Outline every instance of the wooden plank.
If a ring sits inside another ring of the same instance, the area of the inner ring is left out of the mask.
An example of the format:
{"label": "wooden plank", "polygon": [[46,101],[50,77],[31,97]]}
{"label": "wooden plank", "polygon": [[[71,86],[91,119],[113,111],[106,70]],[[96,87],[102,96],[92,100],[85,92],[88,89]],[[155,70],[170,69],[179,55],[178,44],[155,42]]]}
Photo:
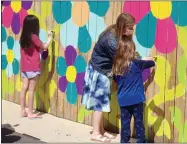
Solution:
{"label": "wooden plank", "polygon": [[[171,73],[170,78],[168,82],[166,80],[166,86],[165,99],[169,96],[167,93],[167,91],[173,88],[174,90],[171,95],[173,95],[172,98],[172,100],[168,102],[165,100],[164,105],[165,103],[164,107],[165,111],[165,118],[170,124],[171,118],[171,113],[169,109],[167,108],[174,106],[175,106],[175,102],[176,86],[176,81],[177,83],[176,79],[177,75],[176,72],[177,74],[176,68],[177,70],[177,47],[172,53],[166,54],[166,58],[168,61],[170,65],[171,69]],[[173,141],[172,137],[173,138],[174,137],[173,133],[174,127],[172,123],[170,125],[171,135],[171,139],[168,139],[165,135],[164,138],[163,142],[168,143]],[[166,27],[167,31],[167,35],[168,35],[172,34],[168,31],[170,30],[169,28],[170,26],[167,22]],[[168,46],[170,42],[170,41],[168,38],[167,41],[166,47],[168,47]],[[166,8],[166,11],[169,11],[169,4]],[[168,72],[166,68],[166,73],[169,73],[169,70]],[[166,123],[164,123],[164,127],[166,127]],[[167,131],[165,132],[164,130],[164,134],[168,132]],[[167,51],[169,51],[168,49]],[[177,39],[176,40],[177,42]]]}
{"label": "wooden plank", "polygon": [[[65,96],[66,98],[65,94],[60,91],[59,86],[59,80],[61,76],[60,77],[57,73],[57,116],[63,118],[64,118],[64,112],[66,109],[65,104],[64,106]],[[59,32],[55,34],[55,39],[58,43],[58,48],[54,50],[58,51],[58,57],[63,56],[64,56],[64,52],[62,46],[60,42],[60,32]],[[60,31],[60,27],[61,26],[57,27],[57,31]],[[58,63],[55,64],[58,66]]]}
{"label": "wooden plank", "polygon": [[[56,67],[55,68],[57,59],[58,47],[58,41],[55,41],[55,36],[54,37],[54,41],[52,42],[51,53],[51,68],[49,73],[51,77],[52,78],[54,83],[56,86],[55,92],[54,93],[52,97],[50,102],[51,114],[55,115],[56,117],[57,113],[57,105],[58,89],[58,75],[59,74],[55,73]],[[55,31],[55,33],[56,35],[56,30],[54,29],[56,29],[55,25],[56,27],[55,22],[53,16],[54,15],[50,15],[49,20],[49,22],[52,21],[52,25],[51,30]],[[52,1],[51,4],[52,6]]]}
{"label": "wooden plank", "polygon": [[[18,74],[14,76],[14,103],[15,103],[19,104],[20,102],[19,97],[20,99],[20,92],[22,91],[18,92],[17,82],[19,81],[19,84],[23,84],[21,82],[21,80],[20,76],[21,78],[20,65],[20,61],[19,63],[19,73]],[[19,41],[20,36],[15,36],[15,40],[18,40]],[[21,52],[14,49],[14,54],[19,53]],[[14,46],[17,47],[19,46],[17,42],[16,44],[14,41]],[[19,61],[18,58],[17,60]]]}
{"label": "wooden plank", "polygon": [[[44,75],[43,77],[44,73],[43,75],[44,71],[44,63],[41,59],[40,67],[41,73],[40,77],[38,81],[37,90],[37,110],[43,111],[44,113],[44,94],[45,96],[44,91],[43,85],[44,81],[43,83],[44,79]],[[41,11],[40,6],[41,8],[41,2],[39,2],[35,1],[34,4],[34,10],[39,16],[40,19],[41,17]]]}
{"label": "wooden plank", "polygon": [[[55,43],[53,40],[48,49],[48,56],[46,60],[45,61],[45,71],[44,75],[45,79],[45,87],[44,85],[45,93],[45,100],[44,98],[45,108],[46,112],[50,113],[54,115],[56,115],[56,99],[57,95],[56,92],[56,88],[57,76],[54,75],[55,67],[55,57],[53,53],[55,52]],[[43,20],[47,23],[46,28],[46,35],[48,30],[49,31],[53,29],[53,22],[52,15],[48,15],[49,13],[49,9],[51,9],[51,2],[41,2],[42,20]]]}
{"label": "wooden plank", "polygon": [[[12,65],[14,60],[14,44],[12,48],[13,48],[13,49],[9,51],[12,51],[13,55],[13,57],[6,55],[7,59],[8,62],[8,59],[13,58],[12,62],[9,63],[9,61],[6,69],[8,69],[8,74],[12,73],[13,74],[9,77],[8,78],[8,87],[9,85],[8,90],[8,101],[13,102],[14,102],[15,96],[14,98],[15,89],[15,85],[14,83],[15,77],[13,73],[13,67]],[[10,28],[9,30],[8,28],[7,33],[7,38],[11,36],[14,40],[15,43],[15,36]],[[12,93],[9,92],[12,91]]]}
{"label": "wooden plank", "polygon": [[[184,124],[186,119],[186,90],[184,87],[184,90],[179,89],[179,88],[180,87],[176,87],[175,102],[175,106],[173,110],[173,123],[174,127],[173,142],[181,142],[186,139],[185,138],[182,138],[186,135],[182,133],[184,133],[186,128]],[[186,75],[186,71],[184,70],[187,69],[185,63],[186,59],[185,58],[185,51],[183,46],[182,48],[181,39],[181,35],[182,29],[178,27],[177,28],[178,38],[177,55],[177,60],[176,58],[177,66],[177,70],[178,74],[177,85],[178,86],[181,84],[183,84],[186,88],[186,85],[182,82],[181,77],[181,75],[184,79],[186,78],[182,75]],[[181,91],[185,91],[185,94],[180,97],[179,96],[179,92],[183,92]],[[181,72],[185,72],[185,73],[181,73]],[[179,19],[178,21],[180,21]]]}
{"label": "wooden plank", "polygon": [[[117,117],[118,109],[117,94],[115,92],[117,91],[117,87],[116,87],[114,82],[112,82],[112,84],[113,90],[112,88],[111,103],[110,101],[111,105],[111,112],[109,113],[108,122],[109,122],[108,129],[109,131],[117,133],[118,132],[119,132],[117,124],[118,119]],[[116,24],[117,17],[121,14],[122,10],[121,8],[123,7],[121,5],[123,4],[119,1],[117,2],[113,2],[113,9],[112,20],[112,24]]]}
{"label": "wooden plank", "polygon": [[[65,98],[64,99],[64,118],[70,120],[74,121],[74,119],[75,118],[71,117],[73,111],[72,110],[72,109],[74,106],[70,104],[67,100],[67,96],[68,97],[65,92],[64,94]],[[69,37],[68,28],[70,28],[68,24],[67,23],[67,22],[63,24],[63,27],[66,27],[67,33],[66,31],[66,36],[64,37],[66,40],[66,44],[67,42],[67,38],[69,38],[68,35]],[[72,95],[71,93],[69,96],[71,97]],[[67,47],[64,47],[64,51],[66,48]],[[65,51],[63,54],[65,55]],[[67,91],[67,87],[66,85],[66,89]]]}
{"label": "wooden plank", "polygon": [[[107,27],[108,27],[113,24],[113,15],[114,7],[113,9],[114,5],[115,2],[111,1],[110,2],[110,6],[108,11],[104,18],[106,26]],[[104,128],[105,130],[109,130],[109,120],[108,122],[109,118],[109,113],[104,113]]]}
{"label": "wooden plank", "polygon": [[[83,116],[81,117],[84,117],[84,124],[92,126],[93,120],[93,113],[95,112],[91,112],[85,109],[84,112]],[[90,51],[86,53],[82,53],[82,55],[85,59],[87,64],[88,64],[91,57],[92,51],[93,51],[93,47],[95,46],[96,38],[94,39],[92,39],[92,47]],[[88,26],[87,28],[89,34],[92,30],[92,29],[96,29],[97,30],[97,17],[96,17],[94,22],[89,20],[88,21]],[[93,23],[94,23],[96,27],[90,27],[93,26]],[[79,109],[81,105],[78,105]],[[81,17],[81,22],[82,20],[82,15]],[[88,16],[91,17],[91,14]],[[81,11],[81,15],[83,14]],[[95,31],[95,35],[96,33],[97,31]],[[80,102],[81,104],[81,99]]]}

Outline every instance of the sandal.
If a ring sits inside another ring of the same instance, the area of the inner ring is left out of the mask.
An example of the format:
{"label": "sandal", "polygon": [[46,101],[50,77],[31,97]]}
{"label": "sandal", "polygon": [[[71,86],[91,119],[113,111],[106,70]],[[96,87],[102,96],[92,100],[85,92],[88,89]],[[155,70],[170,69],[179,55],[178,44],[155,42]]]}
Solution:
{"label": "sandal", "polygon": [[111,134],[107,132],[106,132],[102,135],[110,139],[114,139],[116,137]]}
{"label": "sandal", "polygon": [[91,140],[92,141],[104,142],[108,142],[108,143],[112,141],[106,137],[101,135],[101,134],[97,135],[96,137],[92,137]]}
{"label": "sandal", "polygon": [[31,115],[26,116],[30,119],[43,118],[38,114],[33,114]]}

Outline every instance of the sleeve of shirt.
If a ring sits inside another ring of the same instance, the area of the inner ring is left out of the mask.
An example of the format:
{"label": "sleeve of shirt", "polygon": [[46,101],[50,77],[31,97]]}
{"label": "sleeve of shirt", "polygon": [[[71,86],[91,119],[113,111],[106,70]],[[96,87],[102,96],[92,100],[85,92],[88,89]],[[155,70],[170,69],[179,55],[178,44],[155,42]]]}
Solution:
{"label": "sleeve of shirt", "polygon": [[113,58],[116,53],[117,45],[117,44],[116,40],[114,36],[110,34],[108,37],[108,52],[110,57]]}
{"label": "sleeve of shirt", "polygon": [[154,66],[155,66],[155,62],[152,60],[136,60],[134,61],[137,66],[142,70],[150,68]]}
{"label": "sleeve of shirt", "polygon": [[42,42],[38,37],[37,35],[33,34],[32,35],[32,43],[35,44],[39,49],[43,43]]}

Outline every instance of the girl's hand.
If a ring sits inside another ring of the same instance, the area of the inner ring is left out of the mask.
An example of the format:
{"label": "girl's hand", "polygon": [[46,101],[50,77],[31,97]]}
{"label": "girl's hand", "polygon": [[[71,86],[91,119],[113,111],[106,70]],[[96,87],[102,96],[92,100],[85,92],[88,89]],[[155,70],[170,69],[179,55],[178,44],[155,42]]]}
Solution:
{"label": "girl's hand", "polygon": [[154,60],[154,58],[152,57],[143,57],[142,60]]}
{"label": "girl's hand", "polygon": [[48,31],[48,37],[52,38],[53,34],[52,31]]}

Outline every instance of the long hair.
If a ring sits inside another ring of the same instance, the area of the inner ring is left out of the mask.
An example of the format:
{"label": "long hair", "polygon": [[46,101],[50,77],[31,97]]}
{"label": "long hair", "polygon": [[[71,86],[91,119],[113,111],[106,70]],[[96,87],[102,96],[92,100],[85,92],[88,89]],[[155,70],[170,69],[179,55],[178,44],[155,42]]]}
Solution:
{"label": "long hair", "polygon": [[120,41],[117,49],[116,56],[115,55],[113,64],[112,73],[115,75],[122,75],[122,76],[129,71],[129,65],[134,58],[135,60],[135,45],[133,41],[131,40],[127,40],[129,41]]}
{"label": "long hair", "polygon": [[[105,29],[100,35],[99,38],[106,33],[110,31],[112,31],[116,37],[118,42],[122,40],[123,39],[129,39],[129,37],[130,36],[124,36],[123,34],[125,29],[129,26],[131,26],[135,24],[135,18],[131,15],[128,13],[122,13],[117,17],[116,24],[114,24]],[[131,37],[130,37],[131,40],[133,38]],[[125,37],[127,38],[122,38]]]}
{"label": "long hair", "polygon": [[29,16],[26,16],[23,23],[23,27],[20,39],[20,44],[22,48],[29,48],[31,44],[31,38],[32,34],[34,34],[38,36],[39,36],[39,20],[36,16],[32,15],[27,15]]}

